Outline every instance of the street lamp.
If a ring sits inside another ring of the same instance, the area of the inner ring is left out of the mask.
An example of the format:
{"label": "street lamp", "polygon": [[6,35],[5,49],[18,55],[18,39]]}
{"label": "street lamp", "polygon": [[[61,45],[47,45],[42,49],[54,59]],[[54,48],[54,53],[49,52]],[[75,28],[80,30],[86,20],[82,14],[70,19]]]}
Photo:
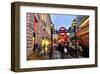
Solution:
{"label": "street lamp", "polygon": [[33,38],[32,47],[34,53],[35,50],[35,33],[33,33],[33,35],[32,40]]}
{"label": "street lamp", "polygon": [[77,40],[76,33],[76,29],[77,21],[74,19],[72,23],[72,25],[74,28],[74,32],[75,44],[76,52],[75,50],[76,55],[76,59],[78,57],[77,50],[78,52],[77,47]]}
{"label": "street lamp", "polygon": [[72,25],[74,29],[74,35],[76,41],[76,27],[77,23],[75,19],[74,19],[72,23]]}
{"label": "street lamp", "polygon": [[50,55],[50,59],[52,59],[53,55],[53,26],[54,28],[53,24],[50,24],[51,34],[51,46]]}

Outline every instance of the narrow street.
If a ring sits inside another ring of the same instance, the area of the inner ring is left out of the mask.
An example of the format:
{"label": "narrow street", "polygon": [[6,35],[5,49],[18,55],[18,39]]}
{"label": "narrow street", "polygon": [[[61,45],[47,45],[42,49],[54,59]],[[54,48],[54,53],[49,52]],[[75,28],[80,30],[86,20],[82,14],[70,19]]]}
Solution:
{"label": "narrow street", "polygon": [[83,15],[71,15],[65,14],[67,15],[59,14],[50,14],[34,13],[28,13],[27,16],[27,60],[41,60],[58,59],[65,59],[82,58],[89,58],[89,16]]}

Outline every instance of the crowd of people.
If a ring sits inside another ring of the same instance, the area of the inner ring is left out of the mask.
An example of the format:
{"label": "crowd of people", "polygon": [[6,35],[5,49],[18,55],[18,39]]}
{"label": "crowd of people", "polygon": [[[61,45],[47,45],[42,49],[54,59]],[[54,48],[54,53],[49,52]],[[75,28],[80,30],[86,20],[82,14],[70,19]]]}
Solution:
{"label": "crowd of people", "polygon": [[66,57],[63,56],[68,55],[69,55],[73,57],[74,58],[79,58],[77,57],[81,56],[81,52],[83,51],[82,47],[78,44],[79,43],[74,40],[72,40],[68,41],[67,42],[65,41],[60,43],[54,44],[53,48],[54,46],[54,50],[56,50],[60,52],[61,53],[61,57],[62,59]]}
{"label": "crowd of people", "polygon": [[[79,56],[83,56],[84,57],[82,54],[85,53],[83,52],[84,51],[84,49],[82,49],[82,47],[79,45],[79,43],[76,41],[74,40],[65,41],[60,43],[53,43],[53,46],[49,44],[48,41],[46,45],[42,45],[42,46],[35,44],[35,48],[34,48],[33,52],[35,52],[37,55],[43,56],[43,60],[45,57],[46,59],[54,59],[54,55],[56,55],[56,53],[55,52],[59,52],[59,55],[58,56],[60,56],[58,58],[65,59],[66,58],[65,55],[70,55],[72,58],[78,58]],[[54,52],[54,51],[56,51]],[[36,52],[35,51],[36,51]]]}

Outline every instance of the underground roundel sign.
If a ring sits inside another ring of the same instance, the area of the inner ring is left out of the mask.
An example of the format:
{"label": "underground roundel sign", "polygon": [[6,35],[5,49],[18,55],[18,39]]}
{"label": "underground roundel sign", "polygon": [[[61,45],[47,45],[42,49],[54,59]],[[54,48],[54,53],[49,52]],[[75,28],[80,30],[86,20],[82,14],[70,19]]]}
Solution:
{"label": "underground roundel sign", "polygon": [[66,28],[65,27],[61,27],[59,30],[59,34],[61,35],[65,35],[67,32]]}

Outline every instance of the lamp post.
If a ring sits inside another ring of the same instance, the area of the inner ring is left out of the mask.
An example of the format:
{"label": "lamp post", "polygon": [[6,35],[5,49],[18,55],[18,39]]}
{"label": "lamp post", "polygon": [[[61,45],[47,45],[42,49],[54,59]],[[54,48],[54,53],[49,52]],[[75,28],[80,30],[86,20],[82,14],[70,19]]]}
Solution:
{"label": "lamp post", "polygon": [[53,24],[50,24],[51,32],[51,46],[50,55],[50,59],[53,59]]}
{"label": "lamp post", "polygon": [[32,48],[34,53],[35,49],[35,33],[33,33],[33,43],[32,41],[33,45],[32,43],[33,48]]}
{"label": "lamp post", "polygon": [[76,59],[78,57],[77,50],[78,52],[77,45],[77,40],[76,31],[76,27],[77,23],[75,19],[74,19],[72,23],[74,29],[74,33],[75,43],[75,47],[76,51],[74,52],[76,55]]}
{"label": "lamp post", "polygon": [[74,28],[74,33],[75,39],[76,41],[76,23],[77,25],[75,18],[72,23],[72,24]]}

